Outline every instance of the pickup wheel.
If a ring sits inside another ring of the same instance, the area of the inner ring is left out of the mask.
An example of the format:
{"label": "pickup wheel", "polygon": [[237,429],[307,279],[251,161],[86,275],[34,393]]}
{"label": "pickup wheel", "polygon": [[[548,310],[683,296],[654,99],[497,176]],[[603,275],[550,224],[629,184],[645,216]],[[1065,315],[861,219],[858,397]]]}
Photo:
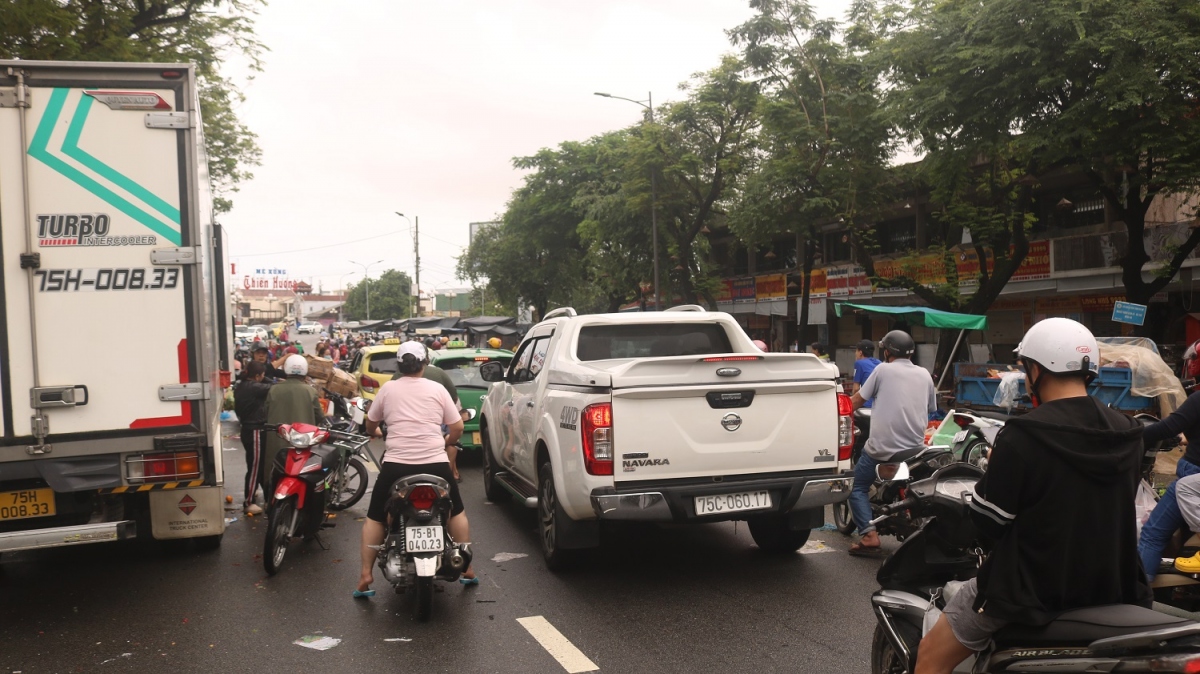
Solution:
{"label": "pickup wheel", "polygon": [[500,486],[495,477],[497,470],[495,459],[493,455],[488,431],[484,428],[481,433],[484,490],[486,500],[493,503],[501,502],[507,492]]}
{"label": "pickup wheel", "polygon": [[791,553],[796,551],[804,545],[808,540],[812,530],[807,529],[796,531],[791,530],[786,518],[779,516],[768,516],[749,519],[748,524],[752,538],[761,550],[767,553]]}
{"label": "pickup wheel", "polygon": [[565,514],[558,505],[551,464],[548,460],[542,464],[539,471],[538,507],[539,523],[544,560],[548,569],[553,572],[566,570],[572,566],[576,559],[574,551],[561,548],[559,544],[561,531]]}

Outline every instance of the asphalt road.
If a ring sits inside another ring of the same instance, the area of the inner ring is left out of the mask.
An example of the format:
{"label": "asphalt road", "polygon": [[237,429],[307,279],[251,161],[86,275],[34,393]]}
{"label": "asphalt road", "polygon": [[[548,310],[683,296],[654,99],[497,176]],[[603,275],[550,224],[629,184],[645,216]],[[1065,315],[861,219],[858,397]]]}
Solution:
{"label": "asphalt road", "polygon": [[[423,625],[412,620],[410,596],[396,596],[376,572],[378,595],[369,601],[350,598],[359,569],[358,542],[367,499],[336,517],[337,527],[323,534],[324,545],[294,543],[279,575],[268,578],[261,562],[265,521],[234,511],[220,550],[169,552],[143,541],[11,554],[0,560],[0,672],[283,672],[306,671],[552,672],[585,671],[589,662],[602,672],[866,672],[874,620],[868,603],[879,561],[847,556],[848,539],[832,531],[815,531],[805,554],[769,556],[756,549],[744,524],[624,527],[605,531],[604,545],[570,573],[550,574],[541,561],[534,512],[514,503],[486,503],[477,459],[468,456],[460,468],[481,586],[471,588],[443,585],[435,597],[433,620]],[[224,456],[227,491],[239,500],[244,469],[243,452],[229,423]],[[299,638],[324,636],[341,641],[322,652],[293,644]],[[534,634],[567,659],[565,668]]]}

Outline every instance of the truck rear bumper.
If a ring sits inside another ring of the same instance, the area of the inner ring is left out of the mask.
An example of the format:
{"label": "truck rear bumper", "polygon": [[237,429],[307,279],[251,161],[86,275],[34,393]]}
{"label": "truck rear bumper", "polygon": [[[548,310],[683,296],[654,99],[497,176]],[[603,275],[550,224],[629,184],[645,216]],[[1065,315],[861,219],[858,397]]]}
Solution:
{"label": "truck rear bumper", "polygon": [[136,526],[133,520],[40,529],[35,530],[0,533],[0,552],[7,552],[115,541],[128,539],[136,537]]}
{"label": "truck rear bumper", "polygon": [[[786,513],[814,509],[841,502],[848,498],[853,482],[852,476],[743,480],[698,485],[664,486],[651,491],[621,492],[608,488],[594,490],[590,497],[593,510],[597,518],[610,520],[663,521],[718,521],[724,519],[737,519],[767,513]],[[773,508],[767,510],[738,512],[727,515],[697,516],[695,512],[694,497],[757,490],[768,490],[772,495]]]}

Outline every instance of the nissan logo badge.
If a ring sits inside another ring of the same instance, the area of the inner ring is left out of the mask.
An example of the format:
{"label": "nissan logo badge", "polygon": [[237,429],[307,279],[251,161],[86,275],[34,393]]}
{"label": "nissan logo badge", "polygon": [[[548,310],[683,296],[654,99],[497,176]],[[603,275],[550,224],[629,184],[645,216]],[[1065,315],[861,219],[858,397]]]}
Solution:
{"label": "nissan logo badge", "polygon": [[724,416],[721,421],[721,425],[728,431],[732,432],[738,430],[742,424],[742,420],[740,416],[733,413],[731,413]]}
{"label": "nissan logo badge", "polygon": [[741,374],[741,369],[734,367],[723,367],[717,369],[716,372],[717,375],[723,377],[730,377],[737,376]]}

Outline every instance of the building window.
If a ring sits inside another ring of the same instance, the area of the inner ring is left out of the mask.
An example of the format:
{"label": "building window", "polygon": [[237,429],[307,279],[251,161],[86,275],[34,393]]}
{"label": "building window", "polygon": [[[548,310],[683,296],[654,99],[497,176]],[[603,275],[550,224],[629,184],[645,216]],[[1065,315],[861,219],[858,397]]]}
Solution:
{"label": "building window", "polygon": [[879,244],[881,254],[890,254],[907,252],[916,248],[916,219],[914,215],[909,217],[887,220],[876,225],[876,237]]}
{"label": "building window", "polygon": [[822,261],[826,264],[850,261],[852,258],[852,247],[849,240],[848,232],[843,230],[824,233],[822,245],[821,256]]}
{"label": "building window", "polygon": [[1051,228],[1068,229],[1105,224],[1105,202],[1103,196],[1096,190],[1082,188],[1063,192],[1050,193],[1037,197],[1037,213],[1039,221],[1035,229],[1041,231]]}

